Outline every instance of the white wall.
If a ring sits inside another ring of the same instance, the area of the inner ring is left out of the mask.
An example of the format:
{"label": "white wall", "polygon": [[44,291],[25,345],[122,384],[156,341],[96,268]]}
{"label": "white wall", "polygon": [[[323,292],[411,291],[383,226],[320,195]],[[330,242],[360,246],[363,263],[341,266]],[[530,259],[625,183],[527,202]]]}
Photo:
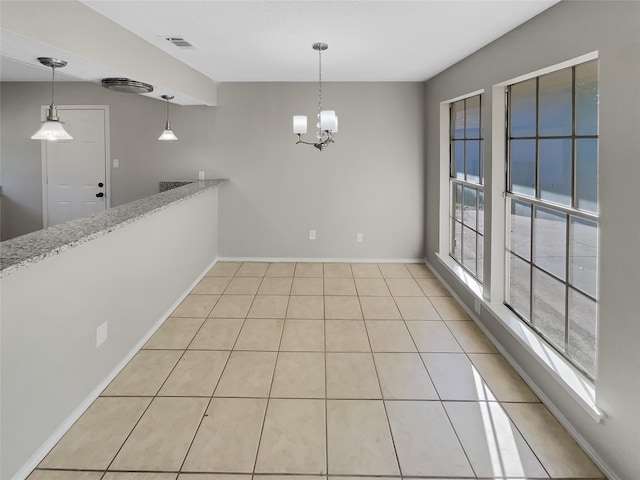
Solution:
{"label": "white wall", "polygon": [[[599,193],[601,211],[598,369],[596,385],[597,404],[609,417],[598,425],[569,395],[514,339],[485,309],[481,321],[540,388],[570,425],[614,475],[622,479],[632,480],[640,478],[640,414],[637,406],[640,393],[640,338],[638,273],[640,269],[640,256],[637,248],[640,243],[640,149],[638,141],[640,126],[640,2],[562,2],[427,82],[425,90],[426,122],[426,257],[472,310],[473,298],[437,259],[439,214],[439,103],[481,89],[485,90],[485,106],[492,105],[492,85],[595,51],[599,51],[600,126],[600,176]],[[486,178],[491,176],[491,108],[484,108],[484,118],[487,167]],[[489,233],[491,221],[503,222],[502,218],[491,219],[492,206],[490,200],[486,206],[485,229]],[[490,245],[485,241],[485,265],[490,265]],[[487,185],[486,199],[490,199],[491,185]]]}
{"label": "white wall", "polygon": [[[120,160],[120,168],[111,170],[111,199],[113,207],[157,192],[159,180],[195,179],[199,170],[204,170],[209,178],[231,178],[220,212],[220,255],[228,257],[287,257],[424,259],[423,83],[330,83],[323,85],[324,108],[335,108],[341,121],[335,144],[320,152],[310,146],[296,145],[291,123],[293,114],[308,114],[312,126],[317,102],[316,83],[251,83],[221,84],[218,89],[219,107],[171,107],[171,125],[179,138],[177,142],[157,142],[165,121],[165,103],[144,97],[110,92],[95,84],[61,83],[56,85],[56,101],[60,104],[110,105],[111,156]],[[2,99],[1,126],[2,239],[7,239],[41,228],[40,143],[29,139],[39,124],[40,106],[50,102],[50,87],[45,83],[0,83]],[[308,229],[317,229],[317,241],[308,241]],[[364,243],[355,243],[356,232],[364,233]]]}
{"label": "white wall", "polygon": [[[41,261],[0,279],[2,332],[1,343],[1,401],[0,478],[9,479],[22,467],[23,476],[36,466],[33,461],[53,447],[51,440],[63,432],[58,429],[72,417],[80,413],[77,409],[97,395],[107,380],[155,325],[166,317],[216,257],[218,187],[183,201],[115,231]],[[108,340],[96,349],[96,327],[108,321]]]}

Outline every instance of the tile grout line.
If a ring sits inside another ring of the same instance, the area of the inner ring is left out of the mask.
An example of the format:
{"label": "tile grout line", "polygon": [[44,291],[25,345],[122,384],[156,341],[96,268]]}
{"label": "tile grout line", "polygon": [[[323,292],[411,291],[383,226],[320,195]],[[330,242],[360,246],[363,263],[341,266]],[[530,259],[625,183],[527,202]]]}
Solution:
{"label": "tile grout line", "polygon": [[324,383],[325,389],[324,394],[325,416],[325,475],[329,475],[329,429],[328,418],[328,381],[327,358],[327,339],[326,324],[325,299],[324,276],[322,281],[323,285],[322,307],[323,309],[323,347],[324,369]]}
{"label": "tile grout line", "polygon": [[[402,478],[402,470],[396,445],[396,441],[392,430],[384,395],[383,393],[378,371],[369,334],[364,317],[364,311],[363,314],[363,323],[369,344],[371,359],[373,364],[377,382],[380,392],[380,400],[383,406],[384,411],[394,452],[399,474]],[[358,295],[358,303],[362,312],[362,306]],[[386,278],[385,283],[386,285]]]}
{"label": "tile grout line", "polygon": [[[202,416],[194,432],[186,452],[179,468],[180,473],[183,469],[185,464],[198,433],[206,417],[208,416],[207,413],[213,401],[215,393],[217,389],[237,343],[243,328],[246,323],[246,316],[244,317],[242,325],[237,334],[228,356],[218,378],[218,379],[205,408]],[[242,266],[242,262],[231,279],[236,278],[235,275]],[[247,315],[253,303],[255,296],[247,312]],[[189,347],[195,338],[195,335],[189,344]],[[232,279],[227,286],[231,283]]]}
{"label": "tile grout line", "polygon": [[[149,410],[151,406],[158,397],[158,394],[176,368],[179,363],[186,353],[188,346],[182,352],[182,353],[161,384],[157,389],[154,395],[150,396],[130,396],[130,398],[147,398],[151,397],[151,400],[141,415],[130,430],[125,439],[116,452],[105,470],[105,476],[115,460],[120,453],[143,418]],[[205,319],[196,333],[198,333],[206,321],[207,317]],[[210,314],[219,298],[208,313]],[[189,346],[195,337],[195,334],[189,343]],[[136,354],[136,356],[143,349],[141,348]]]}
{"label": "tile grout line", "polygon": [[[435,385],[427,367],[422,356],[418,350],[415,340],[411,334],[410,330],[409,330],[403,315],[398,306],[395,298],[392,294],[392,298],[399,312],[406,329],[413,342],[419,357],[430,380],[439,399],[439,403],[447,418],[450,427],[454,433],[469,465],[472,471],[477,479],[477,474],[471,463],[468,455],[461,442],[457,432],[454,427],[448,414],[444,406],[444,403],[440,394]],[[431,303],[426,295],[425,294],[425,298]],[[415,280],[412,273],[411,275],[413,280]],[[437,314],[441,317],[441,316],[436,309]],[[386,404],[385,406],[385,412],[386,410]],[[387,280],[385,277],[385,282]]]}
{"label": "tile grout line", "polygon": [[281,347],[284,330],[286,323],[286,319],[290,296],[287,299],[287,306],[285,310],[283,325],[282,329],[280,333],[280,337],[273,370],[268,394],[261,428],[256,450],[255,455],[254,463],[251,475],[252,475],[252,480],[256,473],[256,469],[263,435],[270,402],[271,398],[271,393],[273,385],[275,379],[275,375],[278,364],[280,345]]}

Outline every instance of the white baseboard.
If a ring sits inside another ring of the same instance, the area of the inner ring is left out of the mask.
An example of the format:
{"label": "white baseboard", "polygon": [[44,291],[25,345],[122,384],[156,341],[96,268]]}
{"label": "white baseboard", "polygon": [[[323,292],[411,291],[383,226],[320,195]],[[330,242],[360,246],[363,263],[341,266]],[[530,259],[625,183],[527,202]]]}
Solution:
{"label": "white baseboard", "polygon": [[425,259],[409,258],[324,258],[296,257],[219,257],[217,261],[251,262],[268,262],[272,263],[285,262],[308,263],[424,263]]}
{"label": "white baseboard", "polygon": [[522,368],[480,320],[475,312],[464,303],[454,290],[425,258],[424,263],[452,295],[479,328],[496,348],[515,371],[520,375],[523,380],[540,399],[543,404],[547,407],[552,414],[604,474],[608,480],[622,480],[598,454],[588,441],[579,433],[573,425],[558,408],[555,404]]}
{"label": "white baseboard", "polygon": [[25,480],[63,436],[100,395],[100,394],[112,381],[151,337],[178,306],[195,286],[218,261],[217,257],[210,263],[190,286],[185,291],[161,316],[134,347],[128,352],[122,360],[89,394],[73,411],[55,431],[45,441],[30,458],[13,476],[10,480]]}

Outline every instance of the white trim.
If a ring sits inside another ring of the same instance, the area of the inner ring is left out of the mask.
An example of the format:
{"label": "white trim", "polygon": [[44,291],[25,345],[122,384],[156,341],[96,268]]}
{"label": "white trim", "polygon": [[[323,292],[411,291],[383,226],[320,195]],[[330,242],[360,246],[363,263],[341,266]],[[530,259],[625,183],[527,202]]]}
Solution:
{"label": "white trim", "polygon": [[441,102],[441,104],[446,104],[447,106],[452,103],[469,98],[475,96],[484,94],[485,90],[484,89],[480,89],[454,98]]}
{"label": "white trim", "polygon": [[560,70],[593,60],[598,59],[599,55],[599,51],[593,51],[566,61],[531,72],[499,83],[494,85],[495,86],[505,87],[517,83]]}
{"label": "white trim", "polygon": [[300,258],[296,257],[218,257],[218,261],[252,262],[269,262],[273,263],[284,262],[309,263],[424,263],[424,258],[403,258],[398,259],[390,258],[371,258],[367,259],[359,258],[318,258],[304,257]]}
{"label": "white trim", "polygon": [[438,259],[451,273],[457,277],[470,293],[474,295],[479,299],[483,299],[483,285],[448,254],[435,253]]}
{"label": "white trim", "polygon": [[[105,210],[111,208],[111,182],[110,127],[110,114],[108,105],[56,105],[58,111],[69,110],[101,110],[104,114],[105,155],[104,163],[105,173]],[[43,229],[49,227],[48,212],[48,183],[47,181],[48,173],[46,141],[41,141],[41,162],[42,202]],[[41,105],[41,120],[44,121],[49,106]]]}
{"label": "white trim", "polygon": [[[439,112],[439,153],[440,157],[439,168],[439,237],[438,254],[441,260],[448,258],[451,250],[452,235],[451,214],[451,202],[452,198],[450,170],[450,105],[455,102],[476,96],[485,94],[485,89],[480,89],[442,102],[441,101]],[[479,187],[486,191],[486,181]],[[456,268],[447,261],[444,263],[450,268]],[[483,104],[482,113],[486,109]],[[476,280],[477,284],[482,285],[481,283]],[[482,292],[478,295],[482,298]],[[482,267],[484,270],[484,260]],[[487,144],[485,141],[485,149]],[[451,259],[454,264],[456,262]]]}
{"label": "white trim", "polygon": [[505,86],[493,86],[492,90],[491,151],[491,176],[489,188],[491,199],[491,217],[489,221],[491,235],[489,264],[488,269],[485,273],[486,298],[493,303],[502,303],[504,299],[505,283],[505,253],[506,231],[505,202],[503,194],[506,190],[506,175],[505,171],[506,159],[506,137],[505,133],[506,117],[506,109]]}
{"label": "white trim", "polygon": [[449,115],[450,101],[440,103],[440,130],[439,134],[440,150],[439,189],[439,242],[438,251],[443,255],[448,255],[450,251],[451,239],[450,210],[451,206],[450,179],[450,158],[449,145],[450,141],[449,136],[450,120]]}
{"label": "white trim", "polygon": [[62,423],[42,444],[27,461],[11,478],[11,480],[25,480],[65,434],[100,395],[103,390],[108,386],[165,321],[197,284],[206,274],[220,259],[215,258],[186,290],[161,316],[157,321],[131,350],[126,354],[122,360],[87,396]]}

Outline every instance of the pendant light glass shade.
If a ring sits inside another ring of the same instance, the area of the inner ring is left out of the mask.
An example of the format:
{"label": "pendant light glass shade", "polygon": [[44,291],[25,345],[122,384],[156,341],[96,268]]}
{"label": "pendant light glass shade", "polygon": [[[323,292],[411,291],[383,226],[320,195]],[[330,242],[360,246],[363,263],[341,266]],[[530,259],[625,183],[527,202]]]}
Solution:
{"label": "pendant light glass shade", "polygon": [[168,141],[179,140],[171,129],[169,125],[162,133],[158,139],[159,140]]}
{"label": "pendant light glass shade", "polygon": [[46,118],[41,127],[35,134],[31,136],[31,139],[52,141],[63,140],[70,140],[74,138],[64,129],[63,124],[57,116],[57,108],[54,102],[55,69],[63,67],[68,63],[66,61],[48,57],[39,57],[38,59],[41,64],[52,68],[52,97],[51,104],[48,109]]}
{"label": "pendant light glass shade", "polygon": [[39,140],[46,140],[50,141],[65,140],[70,140],[74,138],[66,132],[63,126],[62,122],[53,120],[47,120],[42,123],[41,127],[30,139]]}
{"label": "pendant light glass shade", "polygon": [[165,141],[173,141],[178,140],[177,136],[173,133],[169,120],[169,101],[175,97],[173,96],[163,95],[160,97],[166,100],[167,110],[167,117],[164,131],[163,131],[158,140]]}

